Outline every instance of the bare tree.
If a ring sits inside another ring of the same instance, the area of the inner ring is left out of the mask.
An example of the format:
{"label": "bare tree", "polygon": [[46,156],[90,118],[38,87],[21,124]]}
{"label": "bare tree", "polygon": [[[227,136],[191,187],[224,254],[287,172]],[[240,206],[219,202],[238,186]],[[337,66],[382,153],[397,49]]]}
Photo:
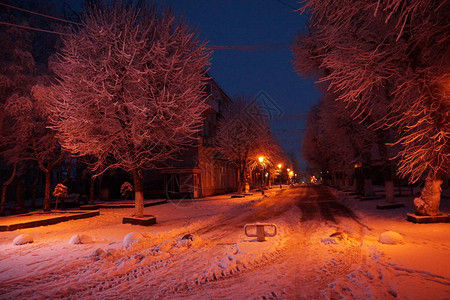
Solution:
{"label": "bare tree", "polygon": [[[9,165],[13,166],[11,176],[2,183],[2,188],[0,210],[0,214],[4,214],[5,210],[6,195],[8,186],[12,183],[17,174],[18,169],[22,169],[25,162],[31,156],[27,153],[28,147],[28,141],[23,135],[28,129],[15,121],[15,117],[20,115],[21,111],[17,111],[10,105],[18,99],[29,96],[30,89],[35,80],[35,62],[32,55],[32,40],[29,32],[24,31],[14,27],[6,27],[0,33],[0,157]],[[16,20],[13,16],[8,16],[6,13],[3,17]]]}
{"label": "bare tree", "polygon": [[357,122],[353,120],[340,104],[327,94],[310,112],[307,120],[305,136],[302,143],[302,153],[304,158],[312,167],[332,176],[347,177],[353,174],[353,165],[357,162],[361,162],[364,156],[370,156],[371,144],[370,137],[365,137],[361,127]]}
{"label": "bare tree", "polygon": [[40,168],[45,174],[45,184],[44,211],[50,210],[51,171],[61,163],[65,155],[60,146],[55,136],[55,130],[49,129],[48,116],[45,109],[47,104],[43,103],[32,95],[30,90],[28,95],[24,96],[12,95],[6,102],[4,106],[4,111],[7,115],[9,122],[8,130],[3,131],[2,139],[7,143],[7,148],[3,153],[7,160],[15,164],[20,164],[30,160],[36,161]]}
{"label": "bare tree", "polygon": [[272,140],[270,130],[267,122],[256,103],[247,101],[243,98],[238,98],[235,102],[231,103],[224,112],[222,117],[218,123],[217,131],[214,143],[220,153],[226,158],[235,164],[238,169],[238,185],[237,192],[241,193],[246,184],[247,174],[249,167],[257,162],[259,155],[270,155],[268,150]]}
{"label": "bare tree", "polygon": [[398,171],[401,176],[408,177],[411,182],[415,182],[425,177],[425,186],[420,197],[415,199],[416,213],[422,215],[435,215],[439,213],[440,187],[444,175],[449,165],[450,147],[448,141],[450,134],[450,129],[448,86],[449,55],[448,14],[450,2],[446,1],[413,0],[359,1],[352,0],[338,1],[309,0],[303,9],[311,13],[312,24],[309,36],[299,38],[298,43],[294,50],[296,54],[296,69],[301,73],[312,72],[338,96],[337,100],[352,104],[357,115],[374,116],[374,120],[381,127],[398,129],[398,143],[402,148],[398,156]]}
{"label": "bare tree", "polygon": [[173,157],[182,147],[192,143],[201,125],[205,94],[203,90],[207,78],[205,71],[210,55],[205,46],[197,41],[196,34],[168,11],[161,12],[150,6],[127,5],[121,2],[100,9],[95,8],[85,15],[82,27],[76,32],[62,38],[63,46],[52,67],[59,80],[50,88],[51,105],[49,109],[53,115],[53,125],[64,148],[77,155],[90,155],[97,159],[91,168],[96,172],[114,168],[121,168],[132,173],[134,179],[136,216],[143,217],[143,169],[155,167],[157,163]]}

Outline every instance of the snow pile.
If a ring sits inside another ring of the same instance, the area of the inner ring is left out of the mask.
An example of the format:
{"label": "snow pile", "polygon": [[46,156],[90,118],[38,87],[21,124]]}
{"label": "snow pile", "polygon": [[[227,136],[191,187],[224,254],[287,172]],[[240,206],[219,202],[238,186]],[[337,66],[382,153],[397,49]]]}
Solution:
{"label": "snow pile", "polygon": [[329,237],[321,239],[321,242],[325,244],[337,244],[340,242],[338,241],[347,240],[347,236],[345,233],[338,231],[335,232],[329,235]]}
{"label": "snow pile", "polygon": [[26,234],[22,234],[18,236],[13,240],[13,245],[21,245],[31,243],[33,243],[33,239],[30,235]]}
{"label": "snow pile", "polygon": [[[188,248],[192,246],[192,245],[199,245],[201,241],[201,238],[198,236],[191,234],[187,234],[185,235],[177,241],[176,245],[180,248]],[[194,243],[195,241],[195,244]]]}
{"label": "snow pile", "polygon": [[396,232],[392,231],[386,231],[381,234],[379,238],[379,242],[383,244],[395,245],[399,244],[403,244],[404,242],[403,236]]}
{"label": "snow pile", "polygon": [[130,247],[133,243],[138,243],[143,240],[143,235],[139,233],[133,232],[129,232],[124,238],[123,242],[123,246],[126,248]]}
{"label": "snow pile", "polygon": [[93,242],[91,237],[85,234],[74,234],[69,241],[69,244],[89,244]]}
{"label": "snow pile", "polygon": [[216,255],[209,260],[209,264],[199,273],[195,279],[196,284],[202,284],[206,282],[213,281],[231,276],[241,272],[248,271],[252,269],[265,264],[277,257],[278,254],[283,251],[287,238],[283,238],[284,231],[281,228],[275,237],[267,238],[267,240],[263,242],[259,242],[252,238],[247,238],[240,241],[229,245],[223,245],[222,250],[221,254]]}

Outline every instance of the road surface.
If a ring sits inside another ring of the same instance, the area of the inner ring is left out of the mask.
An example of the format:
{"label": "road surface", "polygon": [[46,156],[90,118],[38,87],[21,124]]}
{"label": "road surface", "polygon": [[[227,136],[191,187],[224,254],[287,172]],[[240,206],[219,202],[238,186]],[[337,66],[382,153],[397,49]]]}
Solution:
{"label": "road surface", "polygon": [[[187,293],[183,296],[213,298],[215,290],[223,290],[224,294],[231,298],[290,299],[305,299],[320,298],[320,291],[333,281],[336,277],[345,275],[352,264],[358,263],[361,259],[360,244],[364,226],[359,221],[353,211],[336,201],[335,196],[324,186],[297,186],[282,191],[261,201],[254,209],[224,219],[222,224],[200,230],[197,233],[209,239],[224,240],[230,236],[232,231],[242,231],[243,226],[248,223],[267,221],[292,211],[285,225],[290,227],[286,232],[289,236],[283,249],[263,263],[257,265],[233,275],[229,275],[214,281],[206,283]],[[331,235],[345,240],[336,252],[330,254],[329,249],[317,240],[326,240]],[[351,224],[351,235],[347,234],[340,226],[341,221],[345,221],[346,225]]]}
{"label": "road surface", "polygon": [[[103,237],[106,242],[99,241],[89,245],[69,245],[65,242],[39,242],[22,247],[6,246],[4,264],[10,264],[12,268],[0,268],[0,278],[9,278],[0,282],[0,299],[32,299],[55,298],[90,299],[182,299],[312,299],[324,297],[320,292],[336,279],[349,273],[349,268],[362,260],[361,243],[364,228],[351,210],[335,201],[334,197],[326,188],[319,186],[298,186],[281,190],[273,189],[263,197],[254,197],[249,200],[200,200],[175,211],[173,205],[165,204],[157,208],[160,214],[174,212],[173,218],[153,227],[146,228],[148,234],[143,241],[129,248],[123,248],[122,243],[117,241],[109,242],[114,234],[109,227],[119,230],[131,230],[118,223],[124,210],[102,211],[101,215],[91,220],[81,220],[73,221],[77,228],[68,228],[63,224],[34,230],[41,238],[71,235],[77,232],[93,232],[99,240]],[[244,225],[257,222],[276,223],[280,234],[264,243],[259,243],[243,234]],[[179,237],[189,233],[196,237],[192,243],[183,244]],[[21,265],[30,272],[22,272],[17,265]]]}

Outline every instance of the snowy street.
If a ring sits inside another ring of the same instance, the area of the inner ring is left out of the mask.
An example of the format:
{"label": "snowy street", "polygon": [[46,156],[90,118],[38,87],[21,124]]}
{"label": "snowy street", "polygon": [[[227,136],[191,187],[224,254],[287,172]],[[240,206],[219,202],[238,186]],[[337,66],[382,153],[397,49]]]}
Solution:
{"label": "snowy street", "polygon": [[[155,214],[158,223],[150,228],[120,224],[121,218],[132,213],[132,209],[103,209],[100,216],[88,219],[71,221],[49,226],[0,233],[0,293],[3,299],[48,297],[109,299],[118,298],[186,298],[198,299],[227,298],[233,299],[260,298],[299,299],[348,297],[352,298],[403,299],[425,299],[432,294],[434,299],[448,299],[450,284],[449,263],[441,259],[440,263],[424,263],[449,256],[449,224],[418,225],[406,222],[401,216],[402,212],[389,212],[384,219],[376,210],[354,212],[348,208],[353,204],[347,199],[336,202],[333,195],[322,187],[305,187],[301,187],[268,190],[265,198],[258,194],[244,198],[230,198],[226,195],[166,204],[145,208],[145,214]],[[258,242],[253,238],[245,237],[243,225],[256,222],[273,223],[278,226],[278,234],[264,242]],[[384,245],[378,242],[379,233],[386,230],[395,230],[405,236],[405,243],[398,245]],[[13,238],[23,233],[31,234],[35,243],[18,246],[11,245]],[[87,234],[94,242],[85,244],[68,244],[73,234]],[[135,237],[127,242],[139,239],[128,246],[122,242],[129,232],[136,232]],[[182,239],[186,234],[192,234],[192,238]],[[416,257],[415,261],[405,259],[412,256]]]}
{"label": "snowy street", "polygon": [[450,300],[450,68],[449,1],[409,0],[364,1],[316,0],[293,1],[67,0],[0,0],[0,299],[349,299]]}

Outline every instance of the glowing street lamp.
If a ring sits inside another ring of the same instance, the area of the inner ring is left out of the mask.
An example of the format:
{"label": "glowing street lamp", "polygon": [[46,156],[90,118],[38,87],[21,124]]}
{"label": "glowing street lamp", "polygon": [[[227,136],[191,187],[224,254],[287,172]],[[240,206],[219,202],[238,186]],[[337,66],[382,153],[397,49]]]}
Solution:
{"label": "glowing street lamp", "polygon": [[258,159],[261,165],[260,167],[261,169],[260,173],[261,175],[261,192],[263,196],[264,194],[264,177],[263,173],[264,169],[264,163],[263,165],[264,159],[263,155],[262,157],[261,155]]}
{"label": "glowing street lamp", "polygon": [[282,163],[278,164],[278,168],[279,170],[278,174],[279,178],[280,190],[282,187],[282,176],[281,172],[282,164],[280,164]]}
{"label": "glowing street lamp", "polygon": [[288,183],[290,184],[292,183],[292,179],[294,175],[294,171],[290,169],[287,169],[288,175]]}

